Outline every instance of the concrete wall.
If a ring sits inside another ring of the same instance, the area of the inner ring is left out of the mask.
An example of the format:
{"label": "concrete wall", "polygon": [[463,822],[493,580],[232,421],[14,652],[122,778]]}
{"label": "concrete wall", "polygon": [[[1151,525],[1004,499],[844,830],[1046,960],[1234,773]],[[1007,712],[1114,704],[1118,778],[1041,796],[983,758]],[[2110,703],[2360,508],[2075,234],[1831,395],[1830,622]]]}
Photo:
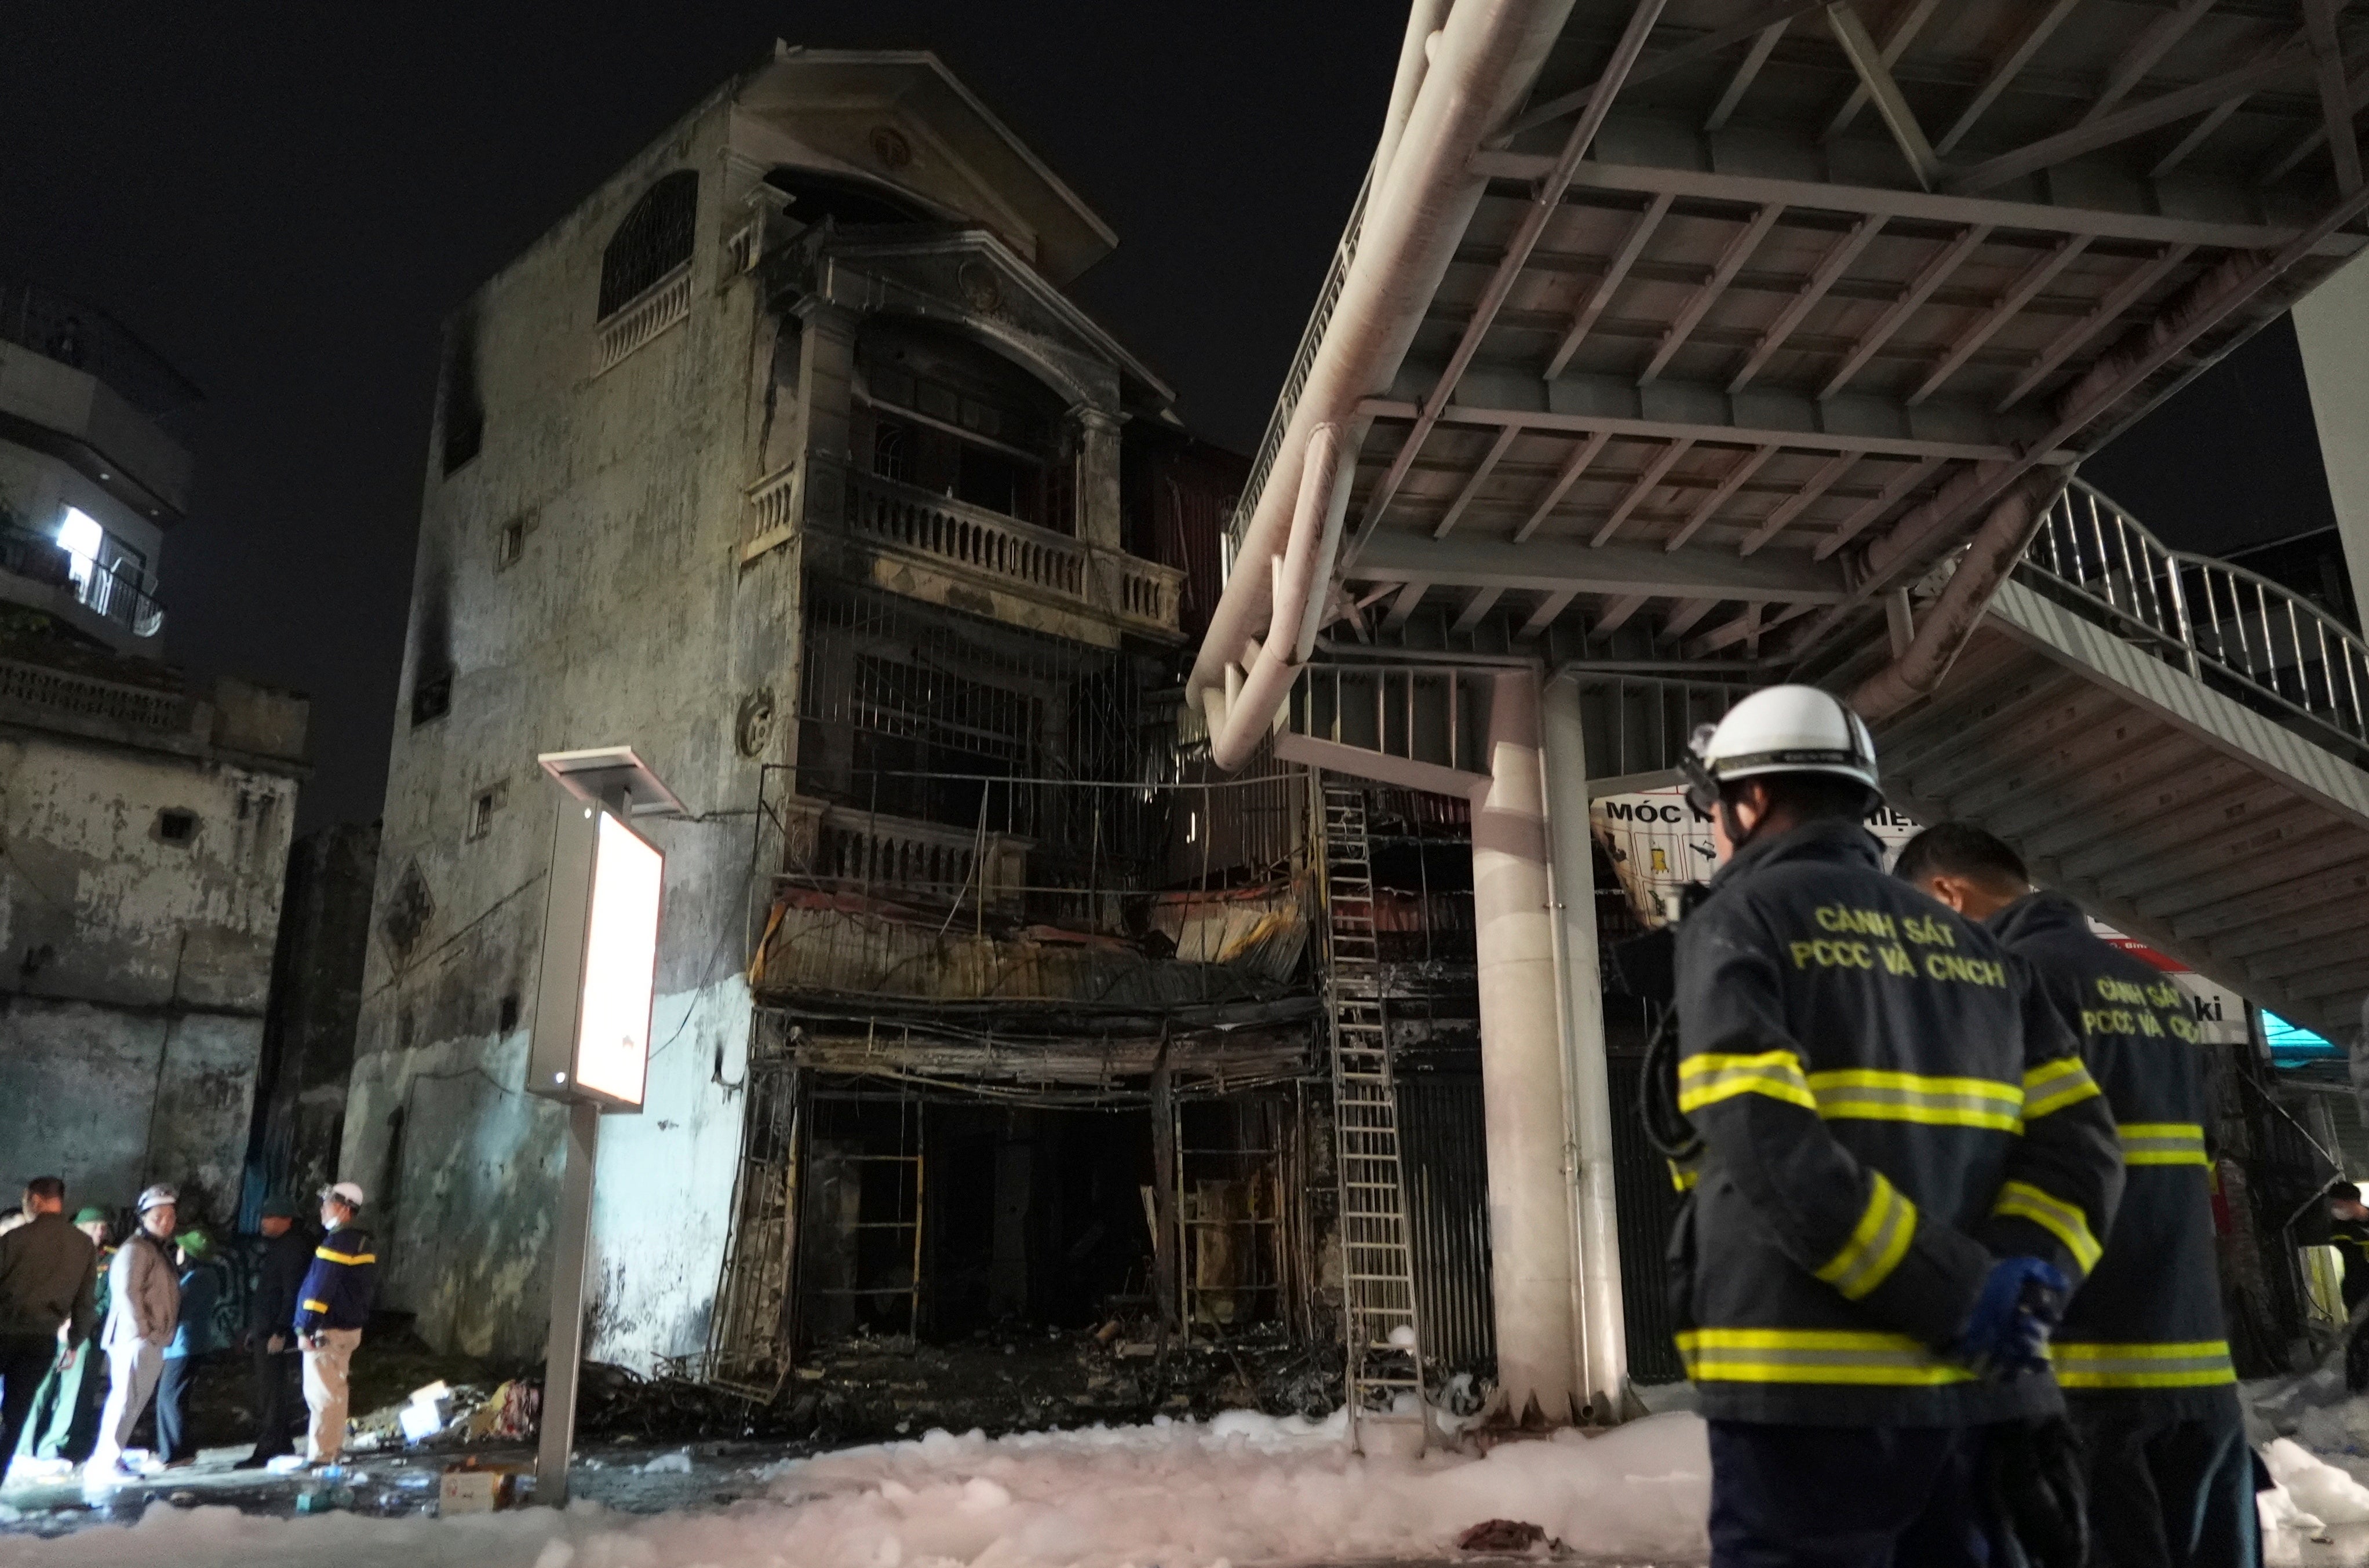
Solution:
{"label": "concrete wall", "polygon": [[338,824],[297,840],[290,857],[258,1092],[262,1168],[258,1188],[246,1195],[255,1204],[274,1194],[303,1196],[338,1178],[346,1099],[351,1073],[378,855],[378,825]]}
{"label": "concrete wall", "polygon": [[2369,618],[2369,267],[2356,261],[2333,275],[2295,306],[2292,314],[2309,391],[2331,498],[2352,578],[2354,602]]}
{"label": "concrete wall", "polygon": [[[295,779],[235,763],[14,729],[0,739],[0,1104],[31,1112],[0,1118],[0,1186],[48,1171],[65,1175],[78,1200],[127,1203],[148,1180],[180,1183],[194,1214],[230,1218],[243,1165],[296,788]],[[167,813],[189,815],[187,839],[170,837]]]}
{"label": "concrete wall", "polygon": [[[794,692],[795,550],[779,550],[743,570],[738,559],[743,498],[774,357],[774,325],[759,314],[753,280],[721,280],[722,240],[743,214],[727,201],[726,116],[720,94],[630,165],[473,299],[454,329],[472,331],[485,432],[479,455],[447,475],[432,438],[401,703],[397,716],[342,1162],[346,1173],[379,1194],[384,1307],[412,1312],[429,1341],[480,1353],[532,1356],[542,1348],[562,1113],[521,1091],[556,791],[535,766],[538,752],[630,743],[692,809],[691,819],[647,824],[670,861],[648,1110],[606,1124],[595,1241],[594,1356],[634,1364],[701,1346],[728,1211],[738,1133],[738,1060],[748,1027],[742,966],[759,764],[735,749],[735,715],[747,691]],[[702,177],[690,315],[602,373],[595,322],[602,246],[633,203],[658,176],[688,166]],[[451,671],[450,713],[414,725],[410,698],[419,680]],[[504,565],[501,538],[513,522],[523,534],[521,558]]]}

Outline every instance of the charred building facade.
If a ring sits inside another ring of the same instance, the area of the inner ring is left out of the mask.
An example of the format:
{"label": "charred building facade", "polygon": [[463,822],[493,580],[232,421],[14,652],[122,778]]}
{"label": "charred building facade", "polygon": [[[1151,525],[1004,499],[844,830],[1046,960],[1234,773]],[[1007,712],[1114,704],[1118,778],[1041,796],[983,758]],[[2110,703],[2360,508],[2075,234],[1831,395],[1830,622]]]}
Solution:
{"label": "charred building facade", "polygon": [[1180,710],[1184,651],[1219,592],[1219,540],[1246,465],[1188,435],[1160,381],[1062,292],[1116,243],[1101,221],[930,55],[783,51],[705,100],[463,306],[449,326],[344,1133],[344,1171],[375,1191],[387,1304],[450,1348],[529,1356],[542,1344],[560,1113],[521,1092],[555,798],[535,772],[538,752],[631,743],[689,808],[647,829],[670,857],[647,1104],[601,1140],[590,1355],[646,1368],[665,1363],[761,1395],[814,1346],[852,1336],[956,1341],[990,1323],[1096,1324],[1130,1312],[1184,1332],[1310,1335],[1325,1310],[1328,1166],[1311,967],[1310,796],[1282,763],[1221,779]]}

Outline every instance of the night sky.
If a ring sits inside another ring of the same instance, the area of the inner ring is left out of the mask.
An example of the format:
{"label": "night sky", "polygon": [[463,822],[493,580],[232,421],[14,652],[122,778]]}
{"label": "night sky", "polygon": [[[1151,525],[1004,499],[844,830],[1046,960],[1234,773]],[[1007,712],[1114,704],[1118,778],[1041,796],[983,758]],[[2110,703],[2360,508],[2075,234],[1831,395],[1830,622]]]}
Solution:
{"label": "night sky", "polygon": [[[209,395],[186,429],[200,475],[192,515],[171,534],[162,567],[169,657],[203,675],[232,670],[312,692],[315,777],[303,793],[303,826],[377,816],[395,704],[440,323],[449,310],[706,92],[762,58],[776,37],[819,47],[931,48],[1113,225],[1122,243],[1076,290],[1086,305],[1179,391],[1183,415],[1205,435],[1246,450],[1254,443],[1372,146],[1395,62],[1402,12],[1346,0],[1121,6],[1069,0],[542,6],[137,5],[16,0],[0,10],[0,273],[76,293],[139,332]],[[2217,548],[2327,521],[2327,502],[2291,335],[2249,344],[2093,467],[2091,475],[2168,535]]]}

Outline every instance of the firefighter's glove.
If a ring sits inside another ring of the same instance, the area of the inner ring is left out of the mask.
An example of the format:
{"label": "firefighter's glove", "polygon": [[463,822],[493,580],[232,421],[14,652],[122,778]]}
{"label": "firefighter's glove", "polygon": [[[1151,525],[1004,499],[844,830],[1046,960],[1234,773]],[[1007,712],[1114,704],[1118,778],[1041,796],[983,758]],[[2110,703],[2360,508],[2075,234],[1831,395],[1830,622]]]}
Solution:
{"label": "firefighter's glove", "polygon": [[1990,1267],[1972,1312],[1953,1349],[1955,1355],[1983,1375],[2006,1380],[2022,1373],[2046,1370],[2046,1340],[2060,1318],[2072,1287],[2055,1267],[2038,1258],[2017,1256],[1998,1260]]}
{"label": "firefighter's glove", "polygon": [[2084,1568],[2089,1546],[2085,1471],[2077,1436],[2064,1416],[2060,1415],[2030,1422],[2004,1424],[1991,1428],[1983,1462],[1985,1486],[1992,1513],[2011,1529],[2035,1568]]}

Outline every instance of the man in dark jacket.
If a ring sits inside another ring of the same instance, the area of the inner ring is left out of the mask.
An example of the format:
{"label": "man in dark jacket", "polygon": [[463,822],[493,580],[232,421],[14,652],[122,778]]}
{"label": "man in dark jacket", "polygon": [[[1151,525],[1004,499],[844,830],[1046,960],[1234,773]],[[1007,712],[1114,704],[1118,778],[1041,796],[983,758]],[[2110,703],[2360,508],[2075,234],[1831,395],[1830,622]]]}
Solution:
{"label": "man in dark jacket", "polygon": [[274,1458],[292,1452],[292,1429],[299,1400],[300,1355],[293,1337],[299,1293],[315,1254],[311,1239],[295,1226],[294,1206],[284,1198],[272,1198],[265,1203],[260,1229],[265,1241],[248,1305],[246,1333],[250,1354],[258,1426],[255,1450],[235,1468],[258,1469]]}
{"label": "man in dark jacket", "polygon": [[96,1322],[93,1302],[93,1248],[89,1240],[63,1217],[64,1184],[56,1176],[40,1176],[26,1186],[22,1207],[29,1219],[0,1238],[0,1485],[4,1483],[37,1392],[52,1369],[71,1365],[83,1351]]}
{"label": "man in dark jacket", "polygon": [[372,1237],[359,1223],[365,1194],[356,1183],[340,1181],[323,1193],[320,1213],[325,1231],[302,1285],[292,1325],[303,1360],[303,1386],[310,1416],[306,1458],[315,1468],[335,1465],[340,1459],[347,1423],[350,1360],[360,1343],[375,1294],[376,1261]]}
{"label": "man in dark jacket", "polygon": [[2128,1172],[2127,1184],[2100,1261],[2066,1310],[2052,1345],[2054,1368],[2086,1453],[2094,1558],[2100,1568],[2246,1568],[2260,1560],[2253,1482],[2217,1279],[2197,1027],[2185,998],[2166,975],[2093,934],[2083,910],[2063,894],[2033,890],[2021,858],[1999,839],[1966,824],[1940,823],[1903,846],[1895,874],[1988,929],[2033,970],[2050,1001],[2080,1039],[2082,1056],[2113,1111]]}
{"label": "man in dark jacket", "polygon": [[[96,1439],[98,1415],[106,1379],[104,1357],[95,1343],[77,1341],[74,1356],[63,1361],[42,1384],[26,1429],[18,1442],[17,1458],[77,1463],[87,1456]],[[93,1242],[94,1322],[104,1322],[108,1312],[107,1275],[115,1251],[109,1243],[109,1215],[105,1209],[87,1206],[74,1215],[74,1226]]]}
{"label": "man in dark jacket", "polygon": [[2065,1030],[2028,977],[1983,930],[1885,876],[1864,815],[1880,801],[1872,743],[1863,724],[1833,696],[1799,685],[1756,692],[1697,740],[1687,768],[1695,804],[1711,817],[1726,863],[1677,933],[1678,1102],[1704,1142],[1703,1168],[1671,1246],[1685,1313],[1677,1342],[1710,1425],[1713,1568],[1815,1562],[1824,1568],[1952,1568],[1996,1562],[1982,1480],[1990,1429],[2062,1412],[2042,1348],[2060,1293],[2095,1264],[2121,1184],[2121,1158],[2105,1106]]}

